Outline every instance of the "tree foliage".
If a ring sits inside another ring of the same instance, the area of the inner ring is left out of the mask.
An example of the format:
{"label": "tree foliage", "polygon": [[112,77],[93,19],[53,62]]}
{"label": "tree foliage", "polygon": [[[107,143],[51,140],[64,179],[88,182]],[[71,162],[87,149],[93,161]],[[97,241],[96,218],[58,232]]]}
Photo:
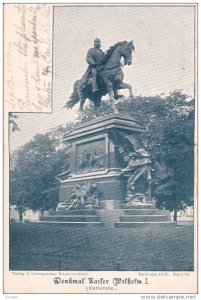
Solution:
{"label": "tree foliage", "polygon": [[61,126],[44,134],[37,134],[33,139],[18,150],[11,156],[10,181],[10,204],[16,204],[21,214],[26,207],[30,208],[34,210],[39,210],[43,211],[48,209],[55,208],[58,202],[58,183],[56,176],[69,168],[69,150],[70,146],[62,143],[62,137],[66,130],[72,130],[70,123],[65,128]]}

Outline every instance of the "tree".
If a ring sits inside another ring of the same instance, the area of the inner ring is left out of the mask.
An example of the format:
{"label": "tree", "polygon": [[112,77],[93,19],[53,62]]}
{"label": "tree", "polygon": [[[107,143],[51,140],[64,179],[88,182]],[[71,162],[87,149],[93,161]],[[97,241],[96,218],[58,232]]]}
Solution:
{"label": "tree", "polygon": [[[172,112],[172,115],[168,117],[169,122],[167,122],[164,131],[164,141],[161,147],[162,149],[161,158],[172,173],[172,175],[166,183],[171,182],[171,186],[169,189],[171,192],[171,196],[165,202],[165,207],[171,210],[174,210],[174,218],[176,221],[177,211],[183,209],[185,205],[193,205],[194,177],[194,113],[191,109],[187,109],[185,113],[178,110],[180,114]],[[161,195],[158,202],[160,206],[163,199],[164,201],[163,195]],[[155,191],[156,196],[159,191],[159,187]]]}
{"label": "tree", "polygon": [[22,213],[26,207],[36,210],[41,210],[43,215],[44,210],[48,210],[51,208],[56,208],[58,201],[58,182],[55,177],[69,167],[69,152],[70,144],[62,144],[61,140],[64,132],[72,130],[73,125],[68,124],[66,127],[59,126],[59,127],[50,131],[45,134],[38,134],[28,143],[14,153],[11,159],[12,162],[10,172],[10,204],[16,204],[20,214],[20,221],[22,221]]}
{"label": "tree", "polygon": [[10,129],[13,131],[11,132],[20,131],[20,129],[17,124],[15,120],[16,119],[19,117],[15,114],[11,113],[9,113],[9,123]]}

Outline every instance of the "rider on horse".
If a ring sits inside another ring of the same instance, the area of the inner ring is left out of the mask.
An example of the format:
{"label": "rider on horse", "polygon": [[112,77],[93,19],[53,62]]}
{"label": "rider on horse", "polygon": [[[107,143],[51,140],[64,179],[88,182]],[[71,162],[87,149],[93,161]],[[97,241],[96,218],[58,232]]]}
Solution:
{"label": "rider on horse", "polygon": [[104,56],[105,56],[103,51],[99,48],[101,48],[101,42],[99,38],[96,38],[94,41],[94,48],[89,49],[87,55],[86,60],[89,65],[89,66],[82,79],[81,88],[82,89],[86,88],[85,87],[86,82],[89,76],[92,76],[92,92],[95,93],[100,89],[98,89],[97,80],[97,76],[101,68],[101,66]]}
{"label": "rider on horse", "polygon": [[[131,84],[123,83],[124,74],[122,68],[122,64],[121,59],[124,58],[124,65],[132,65],[132,52],[135,48],[134,49],[133,41],[129,42],[125,41],[121,42],[118,42],[112,46],[104,53],[100,50],[101,44],[99,39],[94,39],[94,48],[89,49],[87,56],[87,62],[89,65],[85,73],[80,80],[76,81],[73,86],[73,91],[70,97],[67,102],[65,107],[72,108],[76,103],[80,102],[80,111],[83,111],[83,109],[86,99],[90,99],[94,103],[96,111],[100,106],[102,97],[108,93],[114,112],[117,113],[115,106],[114,100],[118,99],[123,96],[118,95],[118,90],[123,89],[129,89],[130,97],[133,97],[133,93]],[[97,88],[97,84],[99,85]]]}

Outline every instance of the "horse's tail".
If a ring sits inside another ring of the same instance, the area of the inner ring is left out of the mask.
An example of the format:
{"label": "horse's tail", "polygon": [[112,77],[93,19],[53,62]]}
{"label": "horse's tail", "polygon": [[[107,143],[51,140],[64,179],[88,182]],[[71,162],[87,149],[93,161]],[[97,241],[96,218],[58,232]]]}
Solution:
{"label": "horse's tail", "polygon": [[79,85],[79,81],[81,80],[77,80],[74,84],[73,87],[73,91],[69,99],[66,103],[64,107],[66,107],[68,109],[72,109],[74,105],[78,103],[80,101],[78,91]]}

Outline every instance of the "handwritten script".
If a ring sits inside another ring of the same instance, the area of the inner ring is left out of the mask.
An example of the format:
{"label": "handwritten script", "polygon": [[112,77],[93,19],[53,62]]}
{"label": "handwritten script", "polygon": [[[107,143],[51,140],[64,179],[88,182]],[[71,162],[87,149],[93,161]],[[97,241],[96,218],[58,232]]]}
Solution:
{"label": "handwritten script", "polygon": [[23,112],[51,112],[52,102],[51,96],[52,84],[52,7],[47,4],[6,4],[4,12],[5,19],[4,34],[4,94],[4,98],[9,111]]}

